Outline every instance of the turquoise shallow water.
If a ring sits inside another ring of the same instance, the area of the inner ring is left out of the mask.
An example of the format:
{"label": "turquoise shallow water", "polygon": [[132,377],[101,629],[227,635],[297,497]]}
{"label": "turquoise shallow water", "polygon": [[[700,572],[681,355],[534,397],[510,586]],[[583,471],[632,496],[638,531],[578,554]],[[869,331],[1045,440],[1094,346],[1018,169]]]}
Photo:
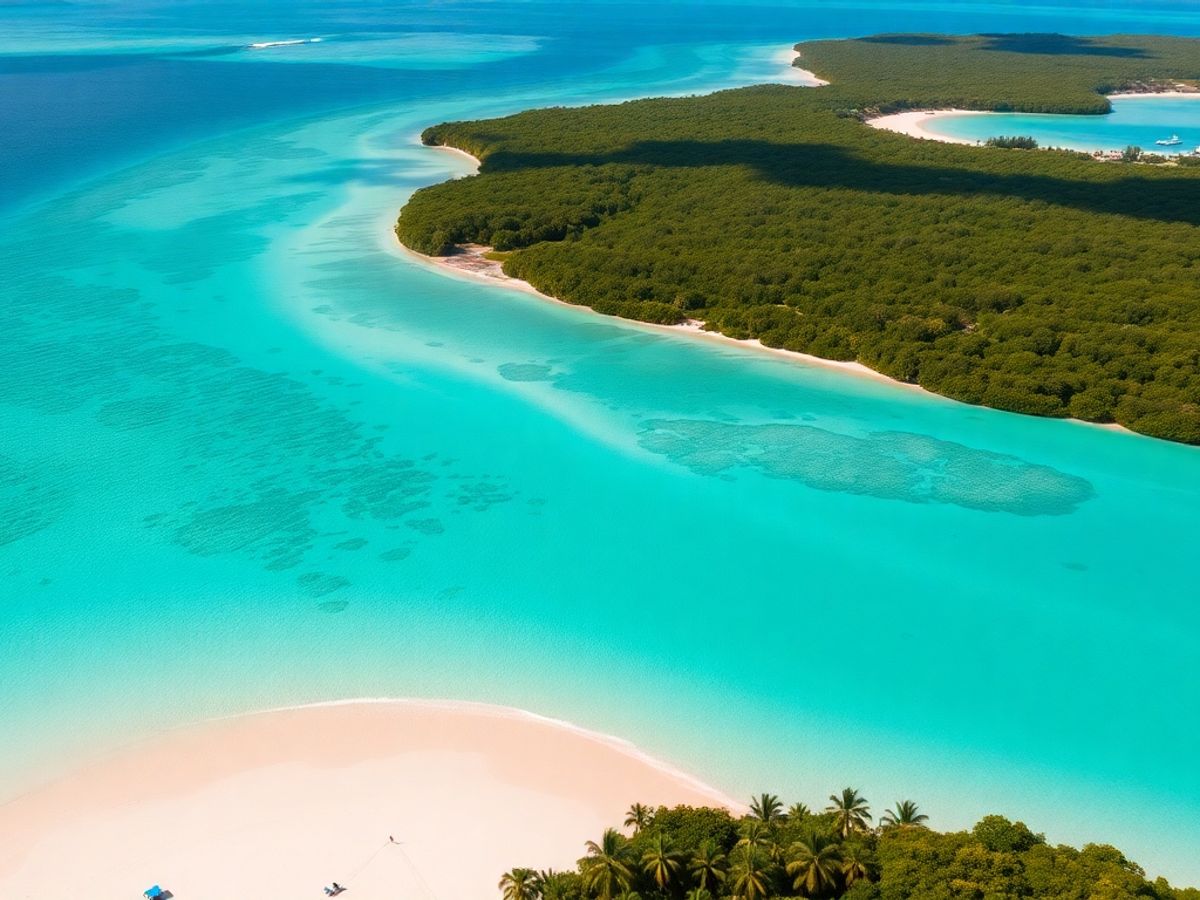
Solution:
{"label": "turquoise shallow water", "polygon": [[[974,141],[986,141],[989,137],[1018,135],[1034,137],[1041,146],[1066,148],[1086,151],[1123,149],[1130,145],[1139,146],[1148,151],[1173,154],[1190,153],[1200,148],[1200,96],[1176,97],[1155,97],[1115,98],[1112,113],[1096,116],[1000,113],[981,116],[939,116],[929,127],[931,131],[951,137]],[[1161,148],[1155,141],[1168,139],[1178,136],[1183,144]]]}
{"label": "turquoise shallow water", "polygon": [[[415,143],[424,124],[545,104],[693,91],[779,76],[778,47],[846,25],[807,11],[731,40],[737,11],[706,9],[684,36],[654,31],[638,45],[571,20],[518,20],[510,31],[531,38],[472,79],[454,74],[463,19],[444,20],[394,98],[377,97],[378,83],[353,81],[356,102],[310,110],[272,96],[257,126],[234,131],[215,112],[206,135],[163,148],[160,134],[127,133],[126,145],[87,157],[106,172],[77,184],[49,175],[0,221],[0,625],[3,792],[8,793],[127,738],[213,714],[357,695],[451,697],[514,704],[624,736],[737,794],[765,788],[813,802],[851,782],[882,806],[903,795],[917,798],[941,827],[968,825],[985,810],[1024,817],[1055,840],[1116,842],[1153,871],[1197,883],[1194,848],[1200,845],[1200,679],[1194,524],[1200,507],[1200,451],[1129,435],[983,410],[754,352],[639,327],[434,272],[400,254],[389,235],[393,214],[415,187],[465,172],[463,160]],[[978,8],[960,28],[1068,27],[1082,12]],[[323,62],[335,80],[406,68],[372,47]],[[937,27],[944,10],[881,7],[878,26]],[[149,40],[179,40],[156,19],[125,26]],[[237,34],[287,35],[280,25],[236,21]],[[1143,8],[1151,27],[1185,29],[1186,22]],[[323,34],[329,22],[304,22],[294,33]],[[210,63],[250,73],[267,62]]]}

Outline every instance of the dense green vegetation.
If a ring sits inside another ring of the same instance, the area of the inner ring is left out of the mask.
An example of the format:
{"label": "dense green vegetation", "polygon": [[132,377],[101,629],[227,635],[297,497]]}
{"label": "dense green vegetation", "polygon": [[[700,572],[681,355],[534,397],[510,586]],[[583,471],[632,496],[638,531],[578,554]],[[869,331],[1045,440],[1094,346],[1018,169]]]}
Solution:
{"label": "dense green vegetation", "polygon": [[1195,39],[1125,35],[1082,37],[1053,34],[993,34],[966,36],[919,34],[883,34],[855,40],[806,42],[795,46],[802,56],[799,64],[831,82],[845,106],[889,110],[906,108],[949,107],[1004,111],[1075,113],[1103,113],[1111,107],[1103,94],[1179,81],[1190,82],[1200,76],[1200,46]]}
{"label": "dense green vegetation", "polygon": [[777,897],[844,898],[874,900],[1200,900],[1200,890],[1171,888],[1164,879],[1148,881],[1143,870],[1112,846],[1090,844],[1081,849],[1050,845],[1022,823],[994,815],[985,817],[968,832],[942,833],[931,830],[914,802],[902,801],[883,814],[875,828],[869,804],[858,792],[848,788],[832,796],[826,810],[816,813],[800,802],[785,810],[777,797],[766,793],[752,800],[749,814],[738,819],[722,809],[682,807],[650,809],[635,803],[624,822],[631,836],[609,828],[598,841],[589,841],[575,872],[555,872],[516,867],[498,882],[505,900],[712,900],[766,900]]}
{"label": "dense green vegetation", "polygon": [[1038,142],[1032,136],[1005,136],[1001,135],[987,139],[986,146],[1011,149],[1038,149]]}
{"label": "dense green vegetation", "polygon": [[[963,401],[1033,414],[1120,423],[1140,432],[1200,444],[1200,170],[1191,167],[1102,164],[1075,153],[966,147],[908,138],[866,127],[852,114],[865,100],[859,82],[816,89],[766,85],[693,98],[646,100],[611,106],[531,111],[496,120],[439,125],[426,131],[424,141],[462,148],[482,159],[481,174],[420,190],[404,209],[396,231],[406,246],[438,256],[465,242],[505,250],[504,271],[554,296],[607,313],[663,324],[695,318],[728,335],[833,359],[859,361],[881,372]],[[1113,38],[1100,44],[1124,49],[1121,54],[1003,52],[1005,73],[1031,72],[1030,97],[1051,63],[1094,73],[1104,64],[1150,77],[1183,71],[1183,47],[1191,47],[1200,72],[1200,41]],[[923,35],[910,46],[893,37],[875,46],[896,53],[999,53]],[[845,75],[837,53],[867,42],[802,44],[806,54],[817,52],[823,75]],[[934,97],[904,88],[923,71],[915,62],[899,84],[882,83],[875,98]],[[930,92],[954,69],[930,66]]]}

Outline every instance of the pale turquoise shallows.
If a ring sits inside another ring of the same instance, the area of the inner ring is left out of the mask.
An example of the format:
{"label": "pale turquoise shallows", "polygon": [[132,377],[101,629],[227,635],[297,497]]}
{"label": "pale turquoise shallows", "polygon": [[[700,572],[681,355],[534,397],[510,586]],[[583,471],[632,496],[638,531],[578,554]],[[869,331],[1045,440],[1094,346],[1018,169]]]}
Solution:
{"label": "pale turquoise shallows", "polygon": [[201,717],[284,704],[362,696],[439,696],[509,703],[621,735],[738,795],[765,788],[815,804],[844,783],[859,786],[879,807],[911,795],[941,827],[966,826],[990,810],[1028,819],[1055,840],[1115,842],[1154,872],[1199,882],[1200,614],[1195,571],[1200,451],[1085,425],[1000,414],[756,352],[637,326],[431,271],[394,246],[390,221],[412,189],[468,170],[462,158],[418,146],[415,136],[426,123],[549,103],[695,90],[771,77],[775,47],[651,46],[583,78],[281,120],[174,150],[70,190],[0,222],[0,578],[0,717],[6,794],[103,747]]}
{"label": "pale turquoise shallows", "polygon": [[[1167,154],[1191,154],[1200,147],[1200,95],[1177,96],[1114,98],[1112,112],[1104,115],[1065,115],[1002,113],[964,116],[939,116],[925,127],[932,132],[961,140],[982,141],[999,136],[1032,136],[1044,147],[1057,147],[1092,152],[1099,150],[1117,150],[1136,145],[1146,151]],[[1177,137],[1181,144],[1162,147],[1156,142]]]}

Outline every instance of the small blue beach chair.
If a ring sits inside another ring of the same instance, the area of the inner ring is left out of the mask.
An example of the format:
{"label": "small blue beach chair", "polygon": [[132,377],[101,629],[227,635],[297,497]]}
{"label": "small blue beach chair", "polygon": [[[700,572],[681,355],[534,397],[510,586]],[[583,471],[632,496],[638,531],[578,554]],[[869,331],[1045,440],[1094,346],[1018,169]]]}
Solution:
{"label": "small blue beach chair", "polygon": [[155,885],[143,892],[143,896],[149,900],[157,900],[164,897],[164,891],[159,885]]}

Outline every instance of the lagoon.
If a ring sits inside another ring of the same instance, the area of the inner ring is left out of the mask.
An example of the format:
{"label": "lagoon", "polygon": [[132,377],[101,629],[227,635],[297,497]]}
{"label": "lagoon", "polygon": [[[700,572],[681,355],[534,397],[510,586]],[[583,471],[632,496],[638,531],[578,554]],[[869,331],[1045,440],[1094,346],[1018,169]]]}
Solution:
{"label": "lagoon", "polygon": [[[801,38],[888,29],[1196,31],[1186,9],[1138,4],[1108,8],[878,4],[866,10],[666,5],[654,17],[628,8],[519,5],[508,22],[480,21],[458,9],[273,7],[123,17],[119,34],[53,11],[29,13],[17,31],[36,53],[5,57],[10,132],[0,225],[0,650],[1,790],[6,797],[128,739],[201,718],[302,702],[369,696],[446,697],[515,705],[623,736],[737,796],[769,787],[815,803],[846,782],[884,803],[911,794],[939,827],[965,826],[997,809],[1046,830],[1051,841],[1111,840],[1156,874],[1198,882],[1192,849],[1200,844],[1200,680],[1193,527],[1200,507],[1200,451],[1127,434],[981,409],[752,352],[663,333],[432,272],[397,252],[390,223],[413,189],[468,171],[464,162],[418,145],[424,125],[545,105],[699,91],[781,77],[778,50]],[[244,41],[320,36],[320,61],[279,63],[235,50]],[[422,42],[415,61],[360,36]]]}

